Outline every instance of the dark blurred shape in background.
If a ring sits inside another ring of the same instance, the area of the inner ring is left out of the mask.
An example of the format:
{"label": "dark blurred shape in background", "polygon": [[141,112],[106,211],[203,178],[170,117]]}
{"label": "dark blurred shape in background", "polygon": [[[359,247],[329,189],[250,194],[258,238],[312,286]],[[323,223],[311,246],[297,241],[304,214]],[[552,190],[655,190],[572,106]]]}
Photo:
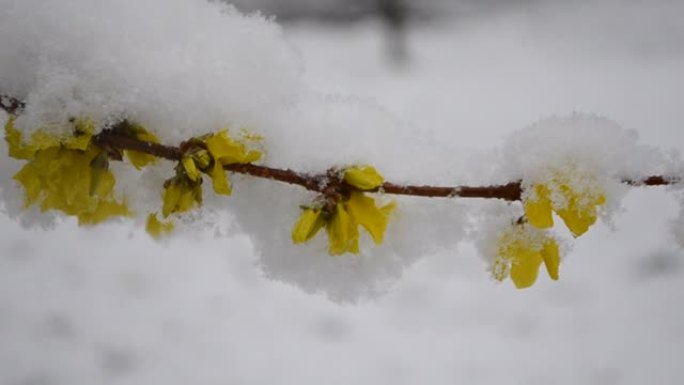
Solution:
{"label": "dark blurred shape in background", "polygon": [[388,8],[400,9],[414,21],[425,21],[444,18],[470,17],[508,9],[522,5],[544,2],[541,0],[400,0],[223,0],[234,5],[243,12],[261,11],[264,15],[274,15],[282,23],[305,20],[316,20],[333,23],[342,23],[353,22],[368,18],[384,18]]}
{"label": "dark blurred shape in background", "polygon": [[260,12],[267,16],[275,16],[278,22],[285,24],[303,21],[313,21],[340,25],[375,19],[382,23],[386,36],[386,51],[389,58],[393,63],[401,64],[406,62],[409,56],[406,41],[406,34],[411,24],[455,20],[480,16],[498,12],[512,8],[541,1],[541,0],[424,0],[416,1],[402,0],[222,0],[236,6],[239,10],[247,13]]}
{"label": "dark blurred shape in background", "polygon": [[406,30],[406,24],[408,16],[408,9],[404,0],[376,0],[378,17],[384,22],[386,33],[386,42],[388,56],[395,63],[402,63],[406,62],[408,56],[405,36]]}

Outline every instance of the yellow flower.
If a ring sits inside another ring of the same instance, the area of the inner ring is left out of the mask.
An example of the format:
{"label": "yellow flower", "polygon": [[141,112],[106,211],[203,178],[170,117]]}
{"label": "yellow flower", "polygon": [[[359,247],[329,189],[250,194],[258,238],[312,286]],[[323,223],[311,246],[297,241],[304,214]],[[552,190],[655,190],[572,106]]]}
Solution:
{"label": "yellow flower", "polygon": [[527,219],[530,224],[540,229],[545,229],[553,227],[552,208],[552,204],[548,187],[543,184],[534,185],[534,191],[535,195],[534,198],[529,198],[524,201],[524,208]]}
{"label": "yellow flower", "polygon": [[375,243],[379,245],[383,242],[384,234],[389,221],[389,217],[396,206],[396,202],[393,201],[382,207],[376,207],[375,200],[358,191],[351,192],[350,198],[346,203],[346,207],[354,220],[366,230],[371,236]]}
{"label": "yellow flower", "polygon": [[353,166],[344,170],[344,175],[343,177],[345,182],[362,190],[371,190],[376,188],[383,184],[384,178],[378,173],[374,167],[370,166]]}
{"label": "yellow flower", "polygon": [[588,185],[581,190],[564,181],[563,177],[557,174],[550,183],[533,185],[532,193],[523,198],[525,214],[530,224],[540,229],[546,229],[553,226],[552,210],[557,213],[574,236],[578,237],[586,232],[597,220],[597,207],[605,203],[605,196],[596,186]]}
{"label": "yellow flower", "polygon": [[15,116],[10,115],[5,124],[5,139],[8,144],[9,154],[10,157],[17,159],[27,160],[31,158],[36,151],[23,142],[21,132],[14,127]]}
{"label": "yellow flower", "polygon": [[[208,157],[206,162],[202,162],[199,168],[211,177],[214,192],[223,195],[230,195],[232,191],[231,185],[222,166],[237,163],[241,164],[254,162],[260,159],[262,155],[260,151],[248,149],[244,143],[232,139],[226,129],[218,133],[205,136],[199,139],[204,143],[208,151]],[[260,141],[264,139],[261,136],[250,134],[244,129],[242,136],[244,140],[253,141]],[[198,161],[196,155],[194,161]]]}
{"label": "yellow flower", "polygon": [[74,120],[74,128],[73,135],[66,138],[63,143],[66,148],[77,150],[86,150],[90,142],[95,130],[95,126],[91,119],[87,118],[79,118]]}
{"label": "yellow flower", "polygon": [[556,212],[562,218],[566,225],[576,237],[581,235],[587,231],[589,227],[595,223],[597,219],[597,207],[605,203],[605,197],[603,194],[583,195],[576,193],[570,186],[562,185],[560,188],[562,194],[566,197],[567,201],[566,207],[557,209]]}
{"label": "yellow flower", "polygon": [[[129,136],[138,140],[150,143],[159,143],[158,137],[139,124],[126,121],[122,124],[118,126],[123,131],[122,134]],[[149,164],[154,164],[157,162],[157,158],[153,155],[133,150],[126,150],[125,153],[126,156],[134,167],[139,170],[148,165]]]}
{"label": "yellow flower", "polygon": [[238,163],[249,163],[254,162],[260,159],[262,155],[261,151],[253,150],[248,150],[244,143],[236,141],[229,136],[227,130],[223,130],[218,133],[208,136],[204,141],[212,157],[223,165]]}
{"label": "yellow flower", "polygon": [[195,162],[191,156],[183,156],[181,162],[186,174],[192,181],[196,181],[201,178],[200,172],[196,166]]}
{"label": "yellow flower", "polygon": [[95,224],[116,216],[126,216],[130,214],[125,201],[119,202],[114,197],[115,177],[109,170],[108,155],[90,141],[95,130],[92,120],[85,118],[80,118],[73,121],[73,130],[71,136],[56,136],[40,130],[33,133],[28,143],[24,142],[21,133],[14,126],[14,118],[10,117],[5,126],[5,138],[9,146],[9,156],[28,161],[13,178],[25,189],[25,206],[39,205],[41,211],[56,210],[78,218],[79,224]]}
{"label": "yellow flower", "polygon": [[258,151],[248,150],[245,144],[233,140],[225,130],[218,133],[192,139],[185,144],[185,151],[176,170],[176,176],[166,181],[163,194],[162,216],[166,218],[173,213],[181,213],[191,210],[196,206],[202,204],[202,173],[206,174],[212,179],[213,189],[216,194],[231,195],[231,187],[224,169],[224,165],[235,163],[247,163],[258,160],[262,154]]}
{"label": "yellow flower", "polygon": [[111,200],[100,200],[94,210],[85,211],[77,215],[79,221],[79,225],[92,225],[100,223],[112,217],[118,217],[129,216],[130,212],[125,201],[125,200],[121,203]]}
{"label": "yellow flower", "polygon": [[320,208],[305,208],[304,211],[292,230],[292,240],[294,244],[297,244],[306,242],[315,236],[318,232],[325,224],[326,222],[323,218],[324,214]]}
{"label": "yellow flower", "polygon": [[201,205],[202,201],[202,197],[201,180],[197,181],[192,180],[184,174],[180,174],[166,181],[164,189],[163,198],[162,214],[165,219],[173,213],[180,213],[188,211],[195,207],[195,205]]}
{"label": "yellow flower", "polygon": [[113,196],[113,190],[115,183],[114,175],[107,169],[100,167],[96,168],[90,164],[100,155],[100,150],[91,144],[86,151],[72,150],[60,146],[37,151],[32,159],[28,161],[13,178],[25,188],[25,203],[26,207],[36,204],[40,205],[41,212],[53,209],[61,211],[68,215],[76,216],[79,220],[79,224],[95,224],[114,216],[125,216],[130,213],[125,202],[118,203]]}
{"label": "yellow flower", "polygon": [[501,281],[509,275],[516,287],[520,289],[532,286],[537,278],[539,268],[544,262],[548,274],[553,280],[557,280],[559,276],[560,253],[557,241],[543,232],[530,228],[525,225],[516,225],[515,227],[507,230],[498,238],[497,256],[494,261],[492,271],[494,278]]}
{"label": "yellow flower", "polygon": [[156,214],[152,213],[148,215],[146,223],[146,230],[151,237],[155,239],[159,239],[164,235],[168,234],[172,232],[174,228],[174,222],[172,221],[162,222],[158,220]]}
{"label": "yellow flower", "polygon": [[[335,255],[348,253],[359,254],[359,226],[363,227],[369,234],[376,244],[381,244],[391,213],[396,206],[395,201],[378,208],[374,199],[367,196],[361,191],[353,191],[337,202],[330,213],[319,207],[306,207],[292,230],[292,242],[297,244],[306,242],[315,236],[321,228],[325,227],[329,242],[329,255]],[[370,190],[382,184],[382,178],[373,167],[365,167],[362,169],[353,167],[351,172],[345,170],[345,182],[357,187],[363,186]],[[351,175],[350,181],[346,179],[346,175]]]}
{"label": "yellow flower", "polygon": [[357,255],[359,251],[359,234],[356,221],[354,217],[350,215],[346,206],[342,203],[336,206],[331,218],[326,224],[326,231],[328,235],[329,243],[329,247],[328,251],[330,255],[340,255],[349,252]]}
{"label": "yellow flower", "polygon": [[44,150],[60,146],[68,149],[85,151],[89,145],[95,130],[93,122],[87,118],[74,119],[73,128],[71,135],[60,137],[46,132],[42,130],[35,131],[32,135],[28,143],[24,142],[22,133],[14,127],[15,117],[11,114],[5,125],[5,140],[7,141],[9,149],[9,156],[16,159],[27,160],[33,158],[37,151]]}
{"label": "yellow flower", "polygon": [[214,192],[221,195],[231,195],[232,189],[230,183],[222,166],[220,162],[214,161],[211,169],[209,174],[212,180],[212,184]]}

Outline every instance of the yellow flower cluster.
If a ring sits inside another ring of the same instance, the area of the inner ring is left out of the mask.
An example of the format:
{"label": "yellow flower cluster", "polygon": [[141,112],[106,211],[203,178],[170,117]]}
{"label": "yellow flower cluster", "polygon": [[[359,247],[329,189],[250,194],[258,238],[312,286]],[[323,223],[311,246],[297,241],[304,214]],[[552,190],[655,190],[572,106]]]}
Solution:
{"label": "yellow flower cluster", "polygon": [[[79,224],[95,224],[113,217],[131,215],[124,199],[118,201],[114,195],[115,178],[109,169],[109,158],[121,160],[122,150],[99,148],[92,139],[96,128],[89,119],[76,119],[71,122],[71,132],[61,137],[39,129],[25,141],[21,132],[15,128],[15,118],[11,115],[4,127],[10,156],[27,162],[13,178],[24,188],[26,208],[37,204],[41,211],[56,210],[78,218]],[[557,214],[575,237],[581,236],[597,221],[597,207],[605,203],[605,195],[594,179],[572,170],[553,172],[547,181],[529,185],[522,197],[526,221],[520,221],[503,232],[497,239],[496,255],[491,270],[495,279],[500,280],[510,277],[517,288],[526,288],[535,284],[539,269],[543,263],[551,279],[557,280],[559,276],[560,255],[558,242],[546,230],[554,226],[553,213]],[[290,233],[294,244],[307,243],[324,228],[327,234],[329,255],[359,254],[360,226],[367,232],[375,244],[381,244],[391,215],[396,206],[395,201],[381,206],[366,193],[377,191],[385,180],[372,166],[354,166],[345,169],[330,178],[327,191],[310,207],[306,207]],[[176,167],[174,176],[164,182],[161,214],[166,221],[160,221],[156,213],[149,214],[145,227],[152,237],[157,238],[173,231],[174,223],[168,216],[186,212],[202,204],[203,173],[211,179],[214,193],[228,196],[233,192],[225,170],[226,165],[251,163],[261,159],[262,153],[247,146],[246,141],[261,141],[260,137],[243,132],[242,141],[236,140],[224,131],[191,139],[179,146],[183,154]],[[125,122],[117,126],[119,134],[145,142],[158,143],[158,138],[140,125]],[[157,161],[155,156],[131,150],[123,151],[137,170]]]}
{"label": "yellow flower cluster", "polygon": [[[231,138],[227,131],[223,130],[215,134],[211,134],[191,140],[187,145],[188,149],[183,156],[176,170],[176,175],[164,183],[162,214],[164,218],[168,218],[171,214],[187,212],[196,206],[202,204],[202,173],[206,174],[211,178],[214,192],[221,195],[231,195],[232,189],[224,169],[224,165],[249,163],[259,160],[262,155],[261,151],[248,149],[245,144]],[[173,230],[173,222],[160,222],[155,215],[151,214],[148,219],[146,228],[149,234],[156,238]],[[260,137],[250,136],[246,140],[260,140]]]}
{"label": "yellow flower cluster", "polygon": [[581,189],[574,187],[560,174],[556,174],[550,183],[534,185],[533,189],[524,200],[524,209],[528,222],[539,229],[546,229],[553,226],[552,210],[560,217],[574,236],[578,237],[586,232],[597,220],[597,207],[605,203],[605,196],[601,190],[595,186],[595,183],[589,183]]}
{"label": "yellow flower cluster", "polygon": [[[306,207],[292,230],[292,240],[295,245],[306,242],[313,238],[321,228],[325,227],[329,241],[329,247],[328,251],[330,255],[340,255],[348,252],[355,254],[359,254],[359,226],[363,227],[377,245],[382,243],[390,215],[396,206],[395,201],[378,208],[374,199],[365,195],[362,191],[353,190],[348,197],[343,198],[334,205],[334,209],[330,212],[321,207]],[[380,186],[385,181],[382,177],[372,166],[346,168],[343,178],[346,183],[360,190],[372,190]]]}
{"label": "yellow flower cluster", "polygon": [[[557,241],[550,237],[545,230],[554,226],[553,211],[559,216],[574,236],[578,237],[585,233],[597,220],[597,207],[605,203],[605,195],[591,176],[579,175],[575,171],[563,172],[556,171],[548,182],[533,184],[523,195],[523,203],[527,224],[518,224],[504,232],[498,241],[497,257],[492,270],[495,279],[502,280],[510,275],[517,288],[529,287],[535,282],[540,264],[544,262],[550,277],[554,280],[558,279],[558,273],[560,257]],[[582,180],[581,186],[573,181]]]}
{"label": "yellow flower cluster", "polygon": [[515,225],[504,232],[498,240],[497,256],[492,267],[492,273],[495,279],[500,281],[509,276],[517,288],[521,289],[531,286],[535,283],[542,261],[545,265],[549,276],[556,281],[559,277],[560,254],[557,241],[546,233],[526,225]]}
{"label": "yellow flower cluster", "polygon": [[108,168],[108,155],[91,141],[94,130],[93,123],[87,119],[78,119],[73,122],[72,134],[63,137],[40,131],[34,132],[26,143],[23,139],[21,132],[14,127],[14,117],[10,116],[5,126],[5,139],[8,144],[10,157],[28,161],[13,178],[23,186],[25,193],[25,206],[39,205],[41,211],[58,210],[68,215],[77,217],[80,224],[96,224],[112,217],[130,215],[125,201],[119,202],[114,197],[113,190],[115,183],[115,178]]}

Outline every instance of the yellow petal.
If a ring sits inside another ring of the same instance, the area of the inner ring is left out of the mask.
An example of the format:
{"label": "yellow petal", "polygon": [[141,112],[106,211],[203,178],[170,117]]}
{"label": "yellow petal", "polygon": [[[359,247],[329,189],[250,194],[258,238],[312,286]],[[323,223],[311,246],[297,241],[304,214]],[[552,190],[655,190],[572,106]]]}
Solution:
{"label": "yellow petal", "polygon": [[574,236],[574,237],[578,237],[584,234],[589,228],[592,225],[596,222],[596,216],[595,209],[591,212],[582,213],[576,210],[564,209],[557,212]]}
{"label": "yellow petal", "polygon": [[348,249],[347,250],[349,253],[356,254],[360,253],[359,244],[359,237],[358,224],[352,219],[349,223],[348,233],[349,235]]}
{"label": "yellow petal", "polygon": [[25,196],[24,203],[25,207],[29,207],[33,204],[37,203],[41,194],[43,184],[41,181],[41,176],[32,163],[26,163],[18,173],[14,175],[13,179],[20,183],[24,189]]}
{"label": "yellow petal", "polygon": [[163,195],[162,216],[166,218],[173,213],[180,213],[188,211],[195,207],[196,204],[202,204],[201,187],[200,183],[193,183],[188,179],[180,179],[176,177],[167,182]]}
{"label": "yellow petal", "polygon": [[63,141],[63,145],[68,149],[81,150],[86,150],[91,140],[93,134],[95,130],[94,124],[91,119],[87,118],[79,118],[74,122],[75,130],[74,136],[70,137]]}
{"label": "yellow petal", "polygon": [[560,258],[559,247],[555,239],[549,238],[545,243],[541,251],[541,254],[549,276],[554,280],[559,280],[559,270]]}
{"label": "yellow petal", "polygon": [[339,255],[348,252],[357,254],[359,252],[358,243],[358,230],[356,224],[346,210],[343,203],[336,204],[335,211],[331,219],[326,225],[326,229],[329,240],[329,255]]}
{"label": "yellow petal", "polygon": [[113,217],[128,216],[130,213],[125,202],[121,203],[115,201],[107,200],[105,201],[100,201],[96,206],[95,210],[81,213],[78,217],[79,221],[79,225],[84,225],[97,224]]}
{"label": "yellow petal", "polygon": [[547,271],[552,279],[558,279],[558,269],[560,261],[559,250],[556,240],[550,237],[546,233],[526,225],[517,225],[508,229],[499,237],[497,255],[491,268],[492,275],[498,280],[502,280],[509,276],[517,288],[521,289],[532,286],[537,279],[540,266],[543,262],[546,266]]}
{"label": "yellow petal", "polygon": [[182,188],[180,197],[177,203],[176,212],[180,212],[179,213],[188,211],[195,207],[195,205],[201,205],[202,201],[201,189],[201,185],[197,184],[190,185],[182,184]]}
{"label": "yellow petal", "polygon": [[598,206],[602,205],[606,203],[606,198],[604,194],[599,194],[594,202],[596,206]]}
{"label": "yellow petal", "polygon": [[292,240],[294,244],[304,243],[314,237],[323,226],[324,226],[325,222],[323,219],[321,209],[317,208],[306,208],[303,212],[299,219],[292,230]]}
{"label": "yellow petal", "polygon": [[92,160],[88,155],[79,151],[60,148],[59,154],[53,163],[59,168],[49,175],[48,182],[58,190],[63,190],[65,198],[65,204],[68,206],[78,207],[79,211],[75,215],[87,209],[86,207],[91,200],[89,199],[90,181],[90,164]]}
{"label": "yellow petal", "polygon": [[371,190],[378,187],[384,183],[383,177],[371,166],[356,166],[345,169],[344,174],[344,180],[349,184],[362,190]]}
{"label": "yellow petal", "polygon": [[39,130],[34,132],[31,136],[30,142],[32,147],[36,150],[42,150],[47,149],[53,147],[59,147],[61,144],[59,138],[53,135],[48,134],[41,130]]}
{"label": "yellow petal", "polygon": [[262,156],[262,152],[257,150],[251,150],[246,153],[243,158],[241,162],[242,163],[250,163],[258,161]]}
{"label": "yellow petal", "polygon": [[500,255],[498,255],[495,259],[493,264],[491,268],[491,271],[493,278],[499,281],[503,281],[507,277],[509,276],[510,265],[510,261],[506,258]]}
{"label": "yellow petal", "polygon": [[159,140],[157,136],[149,131],[143,126],[139,124],[135,123],[131,123],[127,126],[132,132],[132,134],[136,139],[152,143],[159,143]]}
{"label": "yellow petal", "polygon": [[540,184],[535,186],[535,190],[536,196],[532,199],[527,199],[524,203],[525,214],[530,224],[539,229],[545,229],[553,226],[552,209],[552,204],[549,197],[550,194],[548,188],[544,185]]}
{"label": "yellow petal", "polygon": [[535,282],[537,278],[539,268],[542,262],[542,258],[539,252],[523,248],[519,248],[516,252],[516,254],[512,263],[510,274],[512,280],[518,289],[526,288],[532,286]]}
{"label": "yellow petal", "polygon": [[229,181],[223,168],[220,162],[215,161],[213,166],[210,171],[210,176],[212,179],[212,183],[214,192],[221,195],[231,195],[232,190]]}
{"label": "yellow petal", "polygon": [[197,183],[192,186],[191,192],[193,199],[196,204],[201,206],[203,201],[201,184]]}
{"label": "yellow petal", "polygon": [[212,159],[208,151],[202,149],[192,154],[192,157],[194,161],[196,166],[200,169],[203,170],[209,166],[211,162]]}
{"label": "yellow petal", "polygon": [[150,213],[147,219],[146,226],[146,230],[151,237],[155,239],[159,239],[164,235],[170,234],[174,229],[174,222],[170,220],[166,222],[160,222],[157,218],[156,214]]}
{"label": "yellow petal", "polygon": [[101,153],[100,149],[90,145],[84,150],[69,149],[61,145],[58,145],[35,151],[33,157],[14,177],[25,189],[25,205],[39,204],[41,211],[56,210],[60,211],[67,215],[76,216],[81,224],[89,224],[98,223],[114,216],[121,216],[130,215],[125,202],[119,203],[113,198],[113,189],[115,182],[114,176],[106,167],[106,155]]}
{"label": "yellow petal", "polygon": [[381,244],[383,240],[384,235],[392,210],[397,206],[393,201],[379,209],[376,207],[374,199],[363,194],[361,191],[353,191],[347,204],[349,212],[357,223],[366,229],[376,244]]}
{"label": "yellow petal", "polygon": [[14,127],[15,116],[10,115],[5,124],[5,139],[8,144],[9,156],[16,159],[30,159],[36,151],[30,146],[25,144],[23,141],[21,132]]}
{"label": "yellow petal", "polygon": [[[127,150],[125,153],[129,160],[138,171],[149,164],[153,164],[157,162],[157,158],[155,156],[140,152],[131,150]],[[151,143],[159,143],[158,137],[140,125],[135,123],[131,123],[126,127],[130,130],[129,134],[139,140]]]}
{"label": "yellow petal", "polygon": [[91,196],[94,195],[104,196],[110,192],[114,185],[114,178],[108,171],[109,164],[107,154],[104,152],[100,152],[90,163],[90,185],[89,192]]}
{"label": "yellow petal", "polygon": [[568,201],[565,208],[557,210],[557,214],[561,217],[566,225],[575,237],[578,237],[588,231],[589,227],[595,223],[597,219],[597,212],[595,204],[598,204],[600,197],[595,200],[587,202],[587,204],[583,206],[579,205],[578,202],[581,197],[573,190],[566,186],[561,186],[561,191]]}
{"label": "yellow petal", "polygon": [[91,181],[89,190],[90,194],[100,198],[105,198],[111,194],[115,185],[115,179],[112,173],[108,170],[94,170],[91,174]]}
{"label": "yellow petal", "polygon": [[83,134],[79,134],[78,136],[71,137],[66,140],[63,144],[66,148],[70,149],[79,150],[85,150],[89,144],[92,136]]}
{"label": "yellow petal", "polygon": [[588,191],[578,192],[570,186],[564,184],[559,187],[561,193],[565,199],[565,207],[556,210],[556,212],[563,220],[566,225],[576,238],[585,233],[597,220],[597,206],[601,205],[605,203],[605,197],[602,193],[595,191]]}
{"label": "yellow petal", "polygon": [[187,175],[192,181],[196,181],[201,178],[201,175],[195,164],[194,160],[189,156],[183,156],[182,160],[182,164]]}
{"label": "yellow petal", "polygon": [[164,190],[163,199],[162,214],[165,219],[172,213],[176,212],[177,208],[182,192],[180,186],[172,180]]}
{"label": "yellow petal", "polygon": [[128,150],[124,152],[126,156],[134,167],[139,170],[148,165],[156,163],[157,159],[155,156],[140,152],[132,150]]}
{"label": "yellow petal", "polygon": [[214,159],[217,160],[224,165],[236,163],[247,163],[255,161],[261,157],[261,153],[258,151],[247,151],[245,145],[234,140],[229,136],[227,131],[225,130],[212,135],[205,140],[208,149]]}
{"label": "yellow petal", "polygon": [[76,132],[82,134],[86,135],[91,136],[95,133],[95,127],[94,123],[91,118],[85,117],[81,117],[83,118],[78,118],[74,121],[74,125]]}

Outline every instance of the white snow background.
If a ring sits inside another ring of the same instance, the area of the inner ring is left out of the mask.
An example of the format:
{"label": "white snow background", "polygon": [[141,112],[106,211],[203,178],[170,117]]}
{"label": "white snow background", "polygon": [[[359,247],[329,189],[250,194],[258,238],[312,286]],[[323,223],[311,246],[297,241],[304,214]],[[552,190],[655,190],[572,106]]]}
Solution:
{"label": "white snow background", "polygon": [[[679,211],[676,195],[661,188],[630,190],[622,202],[624,211],[612,216],[614,230],[601,223],[577,240],[561,266],[561,281],[551,283],[543,274],[533,288],[518,292],[510,282],[494,283],[473,247],[464,242],[455,247],[430,248],[430,241],[447,246],[449,231],[424,229],[410,238],[395,240],[407,256],[383,276],[393,284],[369,289],[386,292],[354,304],[339,304],[326,297],[265,277],[263,273],[299,283],[306,290],[318,289],[320,281],[308,286],[295,274],[277,275],[289,260],[259,259],[269,244],[249,237],[251,230],[266,226],[261,216],[233,210],[252,219],[240,224],[249,235],[221,228],[221,236],[201,228],[159,245],[132,223],[111,224],[80,230],[69,220],[47,230],[25,229],[7,215],[0,218],[0,384],[74,384],[377,383],[677,384],[684,351],[683,312],[684,287],[683,254],[670,234],[669,224]],[[367,158],[390,178],[421,182],[446,175],[492,180],[489,151],[502,144],[509,134],[551,115],[567,116],[576,111],[606,117],[639,134],[639,143],[664,149],[683,149],[684,39],[684,7],[678,2],[581,3],[535,7],[494,17],[419,28],[410,32],[411,64],[399,70],[383,60],[380,27],[371,22],[338,29],[314,24],[301,24],[283,31],[295,52],[292,74],[277,77],[280,94],[255,95],[229,101],[244,108],[217,112],[206,120],[227,119],[222,113],[240,112],[235,121],[252,123],[283,142],[271,143],[270,160],[291,168],[362,156],[376,145],[383,149]],[[311,141],[323,145],[302,156],[287,155],[286,150],[306,151],[308,144],[278,136],[276,124],[283,115],[312,127],[319,122],[366,125],[352,129],[364,137],[355,149],[350,135]],[[430,226],[430,214],[452,208],[455,215],[479,202],[461,201],[454,204],[423,202],[409,208],[422,226]],[[298,111],[294,119],[287,110],[271,117],[258,104],[277,105],[303,100],[302,106],[322,105],[322,112]],[[366,279],[342,276],[341,292],[367,290]],[[274,219],[273,228],[289,226],[296,214]],[[240,196],[236,186],[236,202],[261,199],[268,193]],[[314,99],[318,92],[329,95],[337,109]],[[415,144],[420,148],[407,154],[394,147]],[[0,51],[1,65],[20,66]],[[155,96],[143,95],[128,102],[155,102]],[[463,151],[442,163],[442,156],[456,149]],[[346,147],[344,154],[330,154],[335,144]],[[201,119],[191,113],[178,126]],[[314,89],[299,95],[300,82]],[[244,78],[231,86],[245,88]],[[190,96],[181,103],[192,109]],[[454,245],[461,236],[456,225]],[[281,203],[296,208],[299,201]],[[239,178],[234,184],[253,182]],[[386,137],[396,130],[402,136]],[[362,134],[376,128],[380,133]]]}

